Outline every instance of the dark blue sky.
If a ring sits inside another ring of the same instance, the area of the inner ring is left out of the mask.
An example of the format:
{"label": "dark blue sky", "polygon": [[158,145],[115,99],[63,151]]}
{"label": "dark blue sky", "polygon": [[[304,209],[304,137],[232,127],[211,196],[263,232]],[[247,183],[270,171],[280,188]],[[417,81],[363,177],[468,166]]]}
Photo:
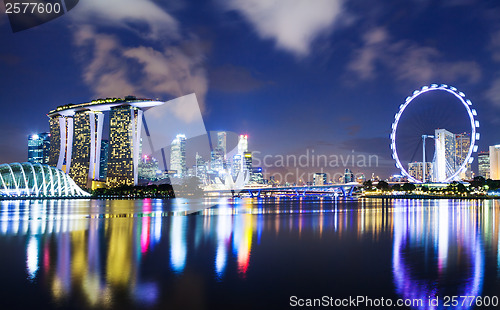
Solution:
{"label": "dark blue sky", "polygon": [[474,103],[481,124],[479,150],[487,150],[488,145],[500,143],[500,2],[456,0],[442,1],[368,1],[236,0],[186,1],[82,0],[75,8],[60,18],[26,31],[12,33],[6,14],[0,13],[0,68],[2,112],[0,116],[0,162],[26,161],[26,135],[48,130],[47,112],[58,105],[81,102],[100,97],[121,97],[131,94],[153,98],[169,99],[194,92],[203,106],[206,130],[225,130],[248,134],[250,148],[265,154],[303,154],[313,148],[317,154],[372,154],[380,156],[379,167],[354,168],[355,172],[376,173],[385,176],[397,172],[390,157],[389,136],[393,118],[399,106],[413,90],[432,83],[447,83],[463,91]]}

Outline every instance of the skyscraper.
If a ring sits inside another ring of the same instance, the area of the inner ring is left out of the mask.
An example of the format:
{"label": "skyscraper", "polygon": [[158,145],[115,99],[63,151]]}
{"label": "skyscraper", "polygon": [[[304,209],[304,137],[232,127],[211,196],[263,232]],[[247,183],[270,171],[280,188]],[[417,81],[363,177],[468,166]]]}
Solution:
{"label": "skyscraper", "polygon": [[140,136],[142,125],[142,117],[143,111],[136,107],[126,105],[111,107],[110,118],[110,139],[108,167],[106,182],[107,187],[116,187],[122,185],[136,185],[138,182],[138,169],[140,141]]}
{"label": "skyscraper", "polygon": [[50,152],[50,135],[47,131],[43,133],[41,133],[28,136],[28,162],[35,163],[48,164],[49,160]]}
{"label": "skyscraper", "polygon": [[170,161],[170,170],[175,170],[176,172],[175,176],[179,177],[183,177],[187,172],[186,165],[186,136],[182,134],[178,134],[172,142],[171,146]]}
{"label": "skyscraper", "polygon": [[256,184],[264,184],[264,182],[263,169],[260,167],[253,167],[252,170],[250,182]]}
{"label": "skyscraper", "polygon": [[325,185],[327,182],[327,174],[325,173],[314,173],[313,178],[313,184],[316,185]]}
{"label": "skyscraper", "polygon": [[490,178],[490,161],[489,152],[480,152],[478,155],[478,174],[479,176],[483,176],[486,180]]}
{"label": "skyscraper", "polygon": [[88,188],[92,188],[92,180],[96,180],[99,178],[100,158],[101,143],[103,120],[103,115],[101,112],[87,111],[77,111],[73,117],[74,127],[73,147],[72,154],[72,160],[69,172],[70,177],[74,180],[77,185]]}
{"label": "skyscraper", "polygon": [[68,174],[71,163],[73,140],[73,116],[65,116],[60,114],[55,111],[51,111],[49,114],[50,136],[50,141],[51,149],[50,147],[49,165],[54,166]]}
{"label": "skyscraper", "polygon": [[217,132],[217,146],[212,150],[211,155],[211,169],[220,173],[221,172],[225,169],[227,168],[226,157],[226,136],[227,136],[226,132]]}
{"label": "skyscraper", "polygon": [[100,154],[101,158],[100,158],[99,179],[101,180],[105,180],[107,176],[107,172],[109,155],[109,140],[102,139],[101,142],[101,149]]}
{"label": "skyscraper", "polygon": [[205,161],[202,156],[197,153],[196,154],[196,159],[195,172],[195,176],[199,178],[202,183],[205,184],[207,181],[207,166]]}
{"label": "skyscraper", "polygon": [[150,156],[144,155],[141,159],[138,165],[138,177],[140,181],[141,182],[146,183],[146,184],[151,181],[156,181],[161,171],[160,171],[158,162],[155,158]]}
{"label": "skyscraper", "polygon": [[246,135],[241,135],[239,136],[238,145],[238,154],[244,155],[243,154],[246,152],[248,152],[248,136]]}
{"label": "skyscraper", "polygon": [[454,134],[444,129],[435,129],[435,152],[434,167],[435,176],[434,181],[441,182],[450,177],[455,171],[456,145],[456,140]]}
{"label": "skyscraper", "polygon": [[[471,141],[470,134],[467,133],[455,134],[455,141],[456,143],[455,148],[456,152],[455,161],[455,170],[459,169],[467,157],[470,146]],[[460,173],[460,179],[472,179],[472,171],[470,163],[466,163],[466,169]]]}
{"label": "skyscraper", "polygon": [[490,146],[489,148],[489,152],[490,172],[490,178],[493,180],[500,180],[500,144],[498,145]]}
{"label": "skyscraper", "polygon": [[249,172],[250,174],[252,171],[252,164],[253,166],[252,159],[252,153],[247,151],[248,152],[244,152],[243,157],[244,160],[243,167],[244,170]]}
{"label": "skyscraper", "polygon": [[223,155],[223,159],[226,159],[226,155],[227,151],[226,144],[227,133],[223,131],[221,132],[217,132],[217,142],[218,140],[217,146],[221,151],[221,152]]}
{"label": "skyscraper", "polygon": [[354,175],[350,169],[346,168],[345,171],[343,180],[344,184],[345,184],[356,181]]}
{"label": "skyscraper", "polygon": [[232,166],[231,170],[233,178],[237,177],[237,176],[242,170],[242,154],[235,154],[233,157]]}
{"label": "skyscraper", "polygon": [[[138,180],[138,165],[140,154],[140,138],[142,123],[143,109],[160,105],[165,103],[148,99],[139,99],[133,96],[128,96],[123,99],[119,98],[113,98],[99,99],[84,103],[63,105],[49,112],[50,136],[51,147],[49,165],[55,166],[72,176],[79,185],[89,187],[93,180],[107,178],[106,187],[114,187],[122,185],[136,185]],[[109,145],[101,143],[104,124],[104,116],[103,111],[109,111],[109,121],[110,137]],[[107,162],[107,177],[105,169]],[[101,157],[101,148],[103,152]]]}
{"label": "skyscraper", "polygon": [[[423,162],[414,162],[408,164],[408,171],[409,175],[418,180],[421,181],[423,180],[422,175],[423,177]],[[426,175],[425,182],[432,182],[433,180],[432,175],[433,177],[433,163],[429,162],[425,162],[425,173]]]}

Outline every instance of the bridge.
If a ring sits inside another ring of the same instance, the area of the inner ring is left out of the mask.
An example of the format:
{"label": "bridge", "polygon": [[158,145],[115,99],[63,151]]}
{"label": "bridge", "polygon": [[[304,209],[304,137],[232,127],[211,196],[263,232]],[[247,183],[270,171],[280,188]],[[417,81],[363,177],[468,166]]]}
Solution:
{"label": "bridge", "polygon": [[271,187],[246,187],[242,189],[224,190],[214,190],[204,191],[208,195],[224,195],[239,196],[243,194],[247,194],[251,197],[269,197],[278,196],[299,197],[325,195],[330,195],[346,197],[351,197],[356,188],[362,187],[362,185],[356,182],[351,182],[353,183],[341,184],[322,185],[302,186]]}

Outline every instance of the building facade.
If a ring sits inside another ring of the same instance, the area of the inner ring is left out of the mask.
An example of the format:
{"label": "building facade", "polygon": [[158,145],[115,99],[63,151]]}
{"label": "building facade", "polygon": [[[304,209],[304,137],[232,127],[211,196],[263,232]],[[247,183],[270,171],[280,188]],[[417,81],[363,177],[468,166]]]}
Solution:
{"label": "building facade", "polygon": [[100,161],[99,176],[99,180],[104,181],[106,180],[107,176],[107,172],[109,153],[109,140],[105,139],[102,139],[101,142]]}
{"label": "building facade", "polygon": [[[106,184],[109,188],[124,185],[135,185],[138,181],[138,167],[140,152],[140,137],[142,126],[143,109],[163,104],[163,102],[146,99],[139,99],[129,96],[124,99],[118,98],[100,99],[85,103],[63,105],[49,112],[50,138],[51,149],[50,147],[49,165],[57,167],[74,178],[77,184],[87,188],[91,187],[94,181],[106,179]],[[102,143],[103,131],[106,121],[109,126],[109,144]],[[109,113],[109,117],[105,116],[104,112]],[[104,166],[107,171],[103,170]]]}
{"label": "building facade", "polygon": [[[455,149],[456,153],[455,158],[455,169],[459,169],[466,159],[470,148],[471,140],[470,134],[467,133],[455,134]],[[462,170],[459,175],[460,179],[464,179],[468,180],[472,179],[472,171],[470,163],[465,163],[465,170]]]}
{"label": "building facade", "polygon": [[478,175],[484,177],[485,179],[489,179],[490,177],[490,157],[489,152],[480,152],[478,155]]}
{"label": "building facade", "polygon": [[456,143],[455,134],[450,132],[445,129],[435,129],[435,151],[434,172],[435,174],[433,179],[437,182],[441,182],[452,176],[455,171]]}
{"label": "building facade", "polygon": [[143,111],[136,107],[124,105],[112,108],[110,114],[110,140],[108,166],[106,182],[106,187],[115,187],[123,185],[133,186],[138,184],[138,169],[140,145],[140,136],[142,125],[142,119]]}
{"label": "building facade", "polygon": [[44,133],[41,133],[28,136],[28,162],[33,163],[49,164],[50,154],[50,135],[49,131]]}
{"label": "building facade", "polygon": [[490,178],[493,180],[500,180],[500,144],[498,145],[490,146],[489,149],[489,153],[490,173]]}
{"label": "building facade", "polygon": [[343,183],[345,184],[350,183],[355,181],[355,178],[353,173],[350,169],[346,168],[345,171],[343,179]]}
{"label": "building facade", "polygon": [[88,188],[92,188],[92,181],[99,179],[100,159],[103,119],[103,115],[101,112],[87,111],[79,111],[73,116],[74,132],[72,152],[72,163],[69,170],[70,177],[81,187]]}
{"label": "building facade", "polygon": [[313,178],[313,185],[325,185],[327,182],[327,174],[325,173],[314,173]]}
{"label": "building facade", "polygon": [[248,152],[248,135],[240,135],[238,141],[238,154],[239,154],[243,155],[243,153]]}
{"label": "building facade", "polygon": [[414,162],[408,164],[408,171],[409,175],[416,179],[420,181],[427,182],[432,182],[433,180],[434,171],[434,167],[433,163],[429,162],[425,162],[425,173],[426,177],[424,181],[423,180],[423,172],[424,174],[423,167],[424,167],[423,162]]}
{"label": "building facade", "polygon": [[186,174],[187,170],[186,161],[186,136],[182,134],[178,134],[172,142],[171,146],[170,159],[170,165],[169,170],[176,170],[175,177],[182,177]]}

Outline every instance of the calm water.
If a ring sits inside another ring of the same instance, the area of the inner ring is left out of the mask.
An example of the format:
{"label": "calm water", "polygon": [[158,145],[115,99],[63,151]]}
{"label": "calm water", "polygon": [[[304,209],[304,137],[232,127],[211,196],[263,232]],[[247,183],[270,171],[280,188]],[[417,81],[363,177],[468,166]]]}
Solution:
{"label": "calm water", "polygon": [[[144,199],[140,200],[109,200],[0,201],[0,309],[298,309],[290,305],[292,295],[297,299],[331,297],[339,300],[352,297],[422,300],[422,305],[405,308],[442,309],[445,296],[500,296],[500,201],[420,200],[395,200],[387,202],[366,199],[357,201],[307,200],[223,200],[201,201]],[[445,309],[470,309],[470,299],[464,304],[461,299],[458,306]],[[438,307],[428,304],[437,297]],[[371,307],[359,303],[358,309]]]}

